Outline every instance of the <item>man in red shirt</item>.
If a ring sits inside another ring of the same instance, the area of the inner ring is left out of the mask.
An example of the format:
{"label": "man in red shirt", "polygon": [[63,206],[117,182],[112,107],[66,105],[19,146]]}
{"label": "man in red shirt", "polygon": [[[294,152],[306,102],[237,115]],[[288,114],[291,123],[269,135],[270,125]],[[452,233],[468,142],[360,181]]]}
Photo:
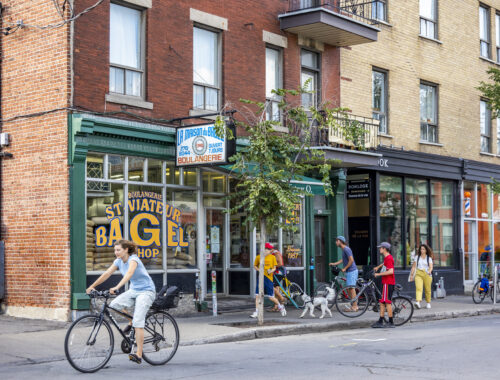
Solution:
{"label": "man in red shirt", "polygon": [[[388,242],[383,242],[378,246],[380,254],[384,255],[384,260],[382,264],[374,268],[375,272],[376,272],[382,267],[386,268],[379,273],[375,273],[375,277],[382,276],[382,297],[379,301],[380,307],[380,319],[371,326],[374,328],[394,328],[392,308],[391,301],[395,283],[394,266],[394,260],[392,255],[390,254],[391,246]],[[386,307],[389,318],[389,323],[385,324],[385,311]]]}

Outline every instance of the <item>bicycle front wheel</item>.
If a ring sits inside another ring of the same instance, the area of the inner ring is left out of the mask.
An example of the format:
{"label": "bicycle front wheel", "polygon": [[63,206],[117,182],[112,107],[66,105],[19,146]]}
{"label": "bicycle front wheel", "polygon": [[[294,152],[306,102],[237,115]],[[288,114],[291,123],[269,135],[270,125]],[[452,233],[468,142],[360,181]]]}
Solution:
{"label": "bicycle front wheel", "polygon": [[339,290],[336,297],[335,302],[337,310],[343,315],[347,317],[352,318],[360,316],[365,313],[368,307],[369,303],[369,299],[364,291],[362,293],[360,288],[356,286],[346,286]]}
{"label": "bicycle front wheel", "polygon": [[174,318],[166,312],[162,311],[155,311],[147,315],[145,323],[144,334],[143,357],[145,361],[152,365],[161,365],[165,364],[172,359],[176,352],[178,347],[180,338],[178,326]]}
{"label": "bicycle front wheel", "polygon": [[474,303],[478,304],[483,302],[486,296],[486,292],[482,291],[479,290],[480,285],[481,281],[477,281],[473,288],[472,294],[472,298]]}
{"label": "bicycle front wheel", "polygon": [[395,326],[400,326],[411,320],[412,314],[413,316],[414,307],[411,301],[411,299],[404,296],[396,296],[392,298],[392,303],[393,321]]}
{"label": "bicycle front wheel", "polygon": [[290,297],[296,305],[293,305],[299,308],[303,308],[304,306],[304,301],[302,297],[303,291],[301,287],[297,284],[293,282],[291,282],[289,288],[289,293]]}
{"label": "bicycle front wheel", "polygon": [[86,315],[79,318],[71,324],[67,332],[64,345],[66,358],[73,367],[80,372],[89,373],[95,372],[104,367],[111,357],[114,346],[114,337],[109,323],[105,320],[101,320],[98,315]]}

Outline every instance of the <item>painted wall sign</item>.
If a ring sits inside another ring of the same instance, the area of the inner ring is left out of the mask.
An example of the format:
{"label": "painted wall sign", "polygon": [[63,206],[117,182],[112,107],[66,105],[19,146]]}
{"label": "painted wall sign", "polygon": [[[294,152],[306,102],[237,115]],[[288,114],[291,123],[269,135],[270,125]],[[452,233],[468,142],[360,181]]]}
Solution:
{"label": "painted wall sign", "polygon": [[221,164],[227,162],[227,146],[225,137],[222,138],[217,136],[214,124],[205,125],[190,127],[180,127],[176,129],[177,140],[176,151],[176,160],[177,166],[187,166],[209,164]]}

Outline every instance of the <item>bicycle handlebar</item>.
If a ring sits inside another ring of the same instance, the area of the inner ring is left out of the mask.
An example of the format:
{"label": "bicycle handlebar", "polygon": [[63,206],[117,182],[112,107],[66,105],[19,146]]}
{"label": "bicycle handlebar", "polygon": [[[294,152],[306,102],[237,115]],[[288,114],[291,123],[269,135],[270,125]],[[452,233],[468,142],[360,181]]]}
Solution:
{"label": "bicycle handlebar", "polygon": [[[110,290],[98,291],[94,289],[88,294],[90,298],[95,298],[99,297],[108,298],[112,295],[111,294],[109,291]],[[119,293],[115,293],[115,295],[117,294]]]}

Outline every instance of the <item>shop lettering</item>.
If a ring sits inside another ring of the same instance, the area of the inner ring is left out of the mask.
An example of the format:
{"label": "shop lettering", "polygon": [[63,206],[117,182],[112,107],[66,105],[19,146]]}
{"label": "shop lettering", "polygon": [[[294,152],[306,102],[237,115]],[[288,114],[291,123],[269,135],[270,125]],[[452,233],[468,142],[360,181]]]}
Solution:
{"label": "shop lettering", "polygon": [[182,157],[178,157],[177,162],[178,165],[183,164],[193,164],[203,162],[218,162],[223,161],[223,155],[221,154],[209,154],[207,155]]}
{"label": "shop lettering", "polygon": [[[161,235],[161,216],[165,213],[167,221],[167,246],[185,248],[190,244],[184,240],[185,235],[184,230],[180,225],[180,221],[181,211],[178,209],[168,204],[164,206],[160,195],[154,193],[142,192],[129,193],[129,198],[128,205],[130,213],[138,213],[131,218],[129,229],[131,239],[138,245],[138,256],[148,258],[155,257],[160,253],[160,249],[154,248],[146,248],[154,245],[160,248],[161,244],[160,233]],[[98,227],[95,231],[96,247],[113,246],[115,242],[123,238],[122,224],[120,222],[120,218],[123,214],[123,204],[119,202],[105,208],[106,217],[110,221],[109,227],[103,226]]]}
{"label": "shop lettering", "polygon": [[224,137],[218,136],[216,132],[215,127],[213,126],[194,128],[186,129],[177,131],[177,146],[181,145],[185,141],[193,137],[202,136],[209,137],[217,139],[224,142]]}
{"label": "shop lettering", "polygon": [[390,167],[388,165],[388,159],[379,159],[379,166],[382,167],[388,167],[386,168]]}

